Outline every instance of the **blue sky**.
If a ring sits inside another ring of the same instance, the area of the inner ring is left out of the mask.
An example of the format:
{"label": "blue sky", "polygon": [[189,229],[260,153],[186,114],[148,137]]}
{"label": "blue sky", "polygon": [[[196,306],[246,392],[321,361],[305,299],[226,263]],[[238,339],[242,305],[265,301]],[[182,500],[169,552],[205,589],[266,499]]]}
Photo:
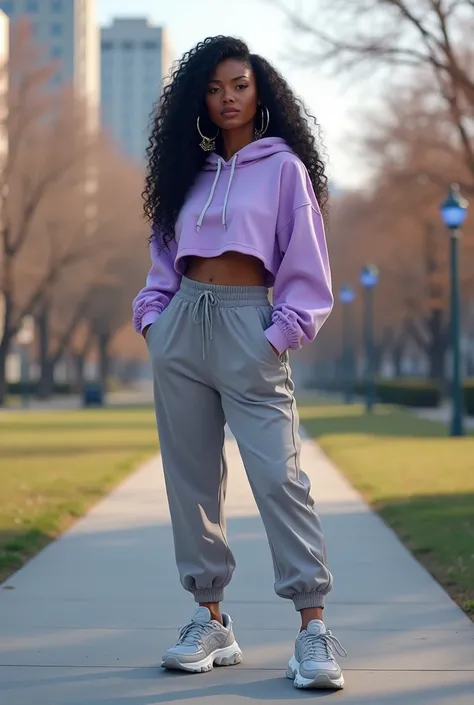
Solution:
{"label": "blue sky", "polygon": [[252,50],[265,56],[283,71],[298,94],[303,98],[322,125],[329,156],[329,173],[338,185],[355,185],[362,177],[355,158],[347,147],[350,128],[349,116],[354,114],[348,96],[344,93],[343,86],[333,79],[329,80],[316,71],[303,71],[283,57],[291,45],[291,36],[283,17],[262,0],[160,0],[97,0],[98,18],[101,24],[107,23],[115,16],[147,16],[157,23],[167,27],[176,58],[198,41],[207,36],[219,34],[230,34],[242,37],[250,44]]}

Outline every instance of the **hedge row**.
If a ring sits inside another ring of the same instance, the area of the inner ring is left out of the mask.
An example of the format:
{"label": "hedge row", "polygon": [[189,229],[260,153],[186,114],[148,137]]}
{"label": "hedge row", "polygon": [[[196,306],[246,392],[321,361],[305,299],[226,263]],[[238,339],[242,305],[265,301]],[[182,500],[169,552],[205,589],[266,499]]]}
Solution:
{"label": "hedge row", "polygon": [[[67,395],[75,393],[73,385],[66,383],[55,383],[53,389],[53,395]],[[19,395],[25,393],[25,384],[18,382],[7,384],[7,393],[10,395]],[[27,386],[27,393],[31,396],[36,396],[38,391],[38,382],[30,382]]]}
{"label": "hedge row", "polygon": [[[441,390],[436,384],[428,380],[410,379],[394,379],[392,380],[376,380],[375,385],[375,392],[377,400],[383,403],[422,408],[437,407],[441,400]],[[474,415],[474,380],[468,380],[464,386],[464,403],[467,414]],[[53,395],[67,395],[75,392],[73,385],[65,383],[54,383]],[[316,386],[323,391],[342,391],[341,382],[335,381],[326,384],[321,383]],[[18,395],[24,393],[24,386],[20,383],[9,383],[7,389],[9,395]],[[365,383],[359,379],[354,386],[354,392],[362,397],[365,393]],[[38,383],[32,382],[28,388],[28,394],[34,397],[37,393]]]}
{"label": "hedge row", "polygon": [[[428,380],[408,379],[402,380],[377,380],[375,383],[375,392],[377,400],[383,403],[392,404],[410,407],[429,408],[437,407],[440,403],[441,399],[441,390],[436,384]],[[363,395],[365,392],[365,386],[363,382],[357,382],[356,387],[357,393]]]}
{"label": "hedge row", "polygon": [[[431,408],[438,407],[442,399],[441,387],[432,381],[414,378],[406,379],[381,379],[375,381],[375,392],[376,398],[379,402],[410,407]],[[467,380],[464,384],[464,402],[465,410],[468,415],[474,415],[474,380]],[[340,380],[328,383],[322,383],[317,385],[322,391],[335,392],[342,392],[344,387]],[[355,394],[364,397],[366,388],[363,380],[358,380],[354,386]]]}
{"label": "hedge row", "polygon": [[466,413],[474,416],[474,380],[469,380],[471,381],[466,382],[464,386],[464,402]]}

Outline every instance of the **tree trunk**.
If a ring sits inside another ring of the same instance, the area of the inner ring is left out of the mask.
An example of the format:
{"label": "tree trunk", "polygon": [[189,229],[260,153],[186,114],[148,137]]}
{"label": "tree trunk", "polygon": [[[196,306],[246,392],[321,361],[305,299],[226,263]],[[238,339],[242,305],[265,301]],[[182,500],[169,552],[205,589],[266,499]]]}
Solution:
{"label": "tree trunk", "polygon": [[41,375],[38,383],[37,394],[40,399],[48,399],[54,394],[54,382],[55,360],[48,358],[41,363]]}
{"label": "tree trunk", "polygon": [[85,380],[85,368],[89,352],[95,340],[95,336],[90,331],[85,343],[80,351],[73,354],[74,362],[75,363],[76,377],[75,383],[79,393],[82,393]]}
{"label": "tree trunk", "polygon": [[373,366],[375,375],[378,377],[382,374],[382,366],[385,353],[384,345],[382,343],[374,346],[374,351]]}
{"label": "tree trunk", "polygon": [[416,326],[412,325],[409,330],[410,334],[422,353],[426,356],[428,363],[430,379],[442,383],[445,381],[446,371],[446,355],[448,344],[448,338],[446,328],[444,322],[444,316],[443,311],[439,309],[434,309],[424,321],[424,335],[420,334]]}
{"label": "tree trunk", "polygon": [[[12,309],[12,300],[5,289],[3,293],[4,303],[4,315],[2,336],[0,340],[0,407],[5,404],[7,392],[6,365],[7,358],[15,331],[11,329]],[[4,267],[2,274],[6,276]]]}
{"label": "tree trunk", "polygon": [[6,399],[7,388],[6,371],[6,360],[8,352],[8,346],[5,336],[0,344],[0,406],[4,406]]}
{"label": "tree trunk", "polygon": [[398,378],[402,377],[403,373],[403,359],[408,337],[408,328],[404,322],[399,333],[394,335],[390,349],[390,355],[393,367],[393,372],[395,377]]}
{"label": "tree trunk", "polygon": [[110,363],[109,354],[109,349],[110,337],[108,333],[102,333],[98,335],[99,361],[99,377],[104,395],[107,391],[107,387]]}
{"label": "tree trunk", "polygon": [[397,378],[401,378],[403,374],[402,364],[403,365],[404,344],[397,343],[399,344],[394,345],[391,352],[392,364],[393,364],[394,376]]}
{"label": "tree trunk", "polygon": [[427,322],[427,327],[429,335],[428,349],[429,373],[431,379],[438,382],[442,382],[445,380],[446,370],[447,337],[444,322],[443,311],[437,309],[432,311]]}
{"label": "tree trunk", "polygon": [[82,391],[84,383],[84,377],[86,357],[84,354],[81,353],[74,355],[75,370],[76,374],[75,383],[76,388],[79,393]]}
{"label": "tree trunk", "polygon": [[50,341],[49,342],[50,327],[50,312],[48,303],[45,299],[41,305],[40,310],[36,318],[39,342],[39,353],[40,375],[38,386],[38,396],[42,399],[46,399],[52,396],[54,391],[54,375],[55,361],[49,357]]}
{"label": "tree trunk", "polygon": [[387,326],[383,330],[381,337],[378,342],[374,346],[374,368],[375,374],[379,376],[382,372],[382,369],[385,356],[390,350],[393,344],[394,338],[394,333],[393,329]]}
{"label": "tree trunk", "polygon": [[445,380],[446,370],[445,350],[435,343],[430,347],[429,356],[429,373],[430,377],[433,381],[442,382]]}

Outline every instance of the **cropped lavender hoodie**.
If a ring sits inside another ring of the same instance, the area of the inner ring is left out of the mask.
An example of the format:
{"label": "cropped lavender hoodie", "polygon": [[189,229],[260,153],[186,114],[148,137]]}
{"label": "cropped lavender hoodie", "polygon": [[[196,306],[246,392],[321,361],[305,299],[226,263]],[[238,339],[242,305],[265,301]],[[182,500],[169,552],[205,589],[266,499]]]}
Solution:
{"label": "cropped lavender hoodie", "polygon": [[215,153],[210,155],[184,203],[175,227],[175,240],[165,249],[160,248],[159,237],[152,236],[150,247],[152,265],[144,287],[133,301],[134,325],[138,333],[154,322],[167,306],[179,288],[181,279],[186,270],[186,259],[190,256],[215,257],[230,250],[254,256],[264,263],[267,274],[266,286],[273,287],[273,306],[272,325],[264,332],[270,343],[281,353],[289,348],[296,349],[313,340],[332,309],[333,301],[330,270],[322,216],[306,169],[283,139],[270,137],[252,143],[237,152],[228,163]]}

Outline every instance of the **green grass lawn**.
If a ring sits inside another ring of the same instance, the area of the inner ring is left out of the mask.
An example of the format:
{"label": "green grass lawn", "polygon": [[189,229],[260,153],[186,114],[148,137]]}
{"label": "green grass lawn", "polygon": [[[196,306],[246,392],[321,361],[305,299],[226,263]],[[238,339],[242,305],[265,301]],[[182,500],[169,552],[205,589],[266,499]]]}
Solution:
{"label": "green grass lawn", "polygon": [[303,425],[365,498],[397,533],[403,541],[468,614],[474,617],[474,436],[457,439],[447,437],[446,427],[420,419],[406,412],[385,407],[380,408],[371,416],[367,416],[360,406],[302,404],[299,409]]}
{"label": "green grass lawn", "polygon": [[158,450],[154,411],[150,408],[119,408],[93,410],[38,412],[0,412],[0,582],[36,553],[81,515],[105,493],[111,489],[142,461]]}

